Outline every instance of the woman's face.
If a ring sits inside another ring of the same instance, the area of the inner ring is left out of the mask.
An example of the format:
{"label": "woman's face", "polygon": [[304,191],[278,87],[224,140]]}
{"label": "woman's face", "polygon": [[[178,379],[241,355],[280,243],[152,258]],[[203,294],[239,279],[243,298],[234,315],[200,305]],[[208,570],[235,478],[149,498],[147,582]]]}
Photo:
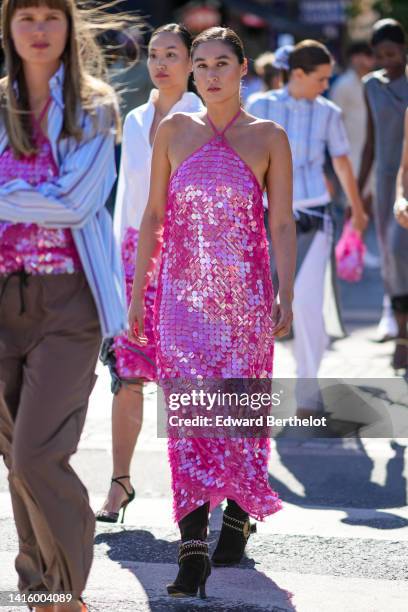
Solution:
{"label": "woman's face", "polygon": [[296,78],[298,86],[302,96],[307,99],[313,100],[329,88],[329,80],[332,74],[332,64],[319,64],[311,73],[305,73],[302,68],[297,68],[292,71],[291,77]]}
{"label": "woman's face", "polygon": [[68,21],[64,11],[50,8],[45,4],[40,6],[17,9],[14,13],[11,20],[11,36],[17,53],[26,65],[35,64],[58,64],[65,48],[68,34]]}
{"label": "woman's face", "polygon": [[386,71],[388,77],[392,80],[398,78],[404,74],[406,63],[405,46],[389,41],[384,41],[374,46],[374,54],[375,62],[378,66]]}
{"label": "woman's face", "polygon": [[150,77],[155,87],[159,89],[164,89],[179,88],[186,89],[188,77],[191,71],[191,63],[188,51],[181,38],[178,34],[167,32],[161,32],[153,37],[150,41],[148,51],[148,60],[147,64]]}
{"label": "woman's face", "polygon": [[247,72],[247,62],[240,64],[236,55],[229,45],[221,41],[210,41],[199,44],[195,50],[192,58],[193,62],[193,73],[195,82],[198,92],[206,103],[224,102],[235,96],[239,96],[241,79]]}

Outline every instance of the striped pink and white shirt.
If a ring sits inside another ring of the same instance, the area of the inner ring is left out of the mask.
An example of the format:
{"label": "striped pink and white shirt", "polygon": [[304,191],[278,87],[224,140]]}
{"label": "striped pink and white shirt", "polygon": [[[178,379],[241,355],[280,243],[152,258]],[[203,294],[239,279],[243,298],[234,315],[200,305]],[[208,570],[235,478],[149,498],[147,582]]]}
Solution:
{"label": "striped pink and white shirt", "polygon": [[[116,178],[114,152],[115,132],[106,110],[99,106],[95,123],[87,112],[80,111],[79,119],[83,132],[83,138],[79,143],[73,138],[61,137],[64,105],[63,95],[64,67],[62,63],[49,82],[51,101],[48,114],[48,135],[54,160],[58,168],[58,175],[35,186],[20,177],[0,185],[0,220],[16,223],[35,223],[46,228],[70,228],[82,266],[95,300],[103,335],[107,337],[118,333],[126,327],[126,313],[122,272],[118,245],[114,242],[111,217],[104,206]],[[9,144],[4,122],[0,116],[0,156]]]}

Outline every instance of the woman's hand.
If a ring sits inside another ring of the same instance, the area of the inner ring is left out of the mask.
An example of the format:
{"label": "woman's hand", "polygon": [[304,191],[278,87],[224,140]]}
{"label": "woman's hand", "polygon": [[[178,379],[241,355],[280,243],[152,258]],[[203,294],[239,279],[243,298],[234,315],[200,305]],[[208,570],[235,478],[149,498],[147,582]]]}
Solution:
{"label": "woman's hand", "polygon": [[293,318],[292,305],[290,300],[282,299],[275,299],[272,308],[272,332],[275,337],[282,337],[288,335],[290,331]]}
{"label": "woman's hand", "polygon": [[407,210],[398,212],[396,215],[396,219],[399,224],[400,225],[404,228],[408,230],[408,208]]}
{"label": "woman's hand", "polygon": [[394,212],[395,218],[399,225],[408,230],[408,200],[402,197],[396,201],[394,208]]}
{"label": "woman's hand", "polygon": [[369,219],[366,213],[362,210],[360,211],[362,212],[353,212],[350,219],[351,225],[353,229],[361,233],[363,233],[365,230],[369,221]]}
{"label": "woman's hand", "polygon": [[129,326],[128,335],[129,340],[141,346],[145,346],[148,341],[144,331],[145,307],[144,298],[136,297],[132,295],[132,297],[128,312],[128,322]]}

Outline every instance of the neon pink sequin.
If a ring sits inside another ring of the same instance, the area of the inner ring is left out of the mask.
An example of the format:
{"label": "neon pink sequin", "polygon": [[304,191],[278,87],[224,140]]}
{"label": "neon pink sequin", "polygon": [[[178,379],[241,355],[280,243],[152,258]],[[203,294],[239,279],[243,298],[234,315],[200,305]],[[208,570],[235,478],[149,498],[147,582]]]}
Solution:
{"label": "neon pink sequin", "polygon": [[[114,338],[113,347],[116,361],[115,366],[118,376],[123,379],[142,378],[151,381],[156,380],[156,359],[155,342],[153,334],[153,310],[157,284],[158,264],[145,295],[145,306],[146,310],[145,323],[145,334],[148,339],[148,344],[144,347],[139,347],[134,343],[129,341],[126,332]],[[125,274],[127,300],[128,306],[130,303],[136,257],[139,231],[129,226],[125,231],[124,238],[122,242],[122,261]]]}
{"label": "neon pink sequin", "polygon": [[[272,378],[273,354],[273,337],[271,333],[271,312],[273,297],[267,241],[263,223],[262,191],[252,171],[229,145],[224,137],[218,134],[183,162],[170,180],[163,239],[162,258],[155,309],[155,326],[158,373],[165,389],[171,378]],[[169,437],[168,443],[174,499],[174,514],[177,521],[209,499],[211,509],[226,497],[233,499],[252,516],[260,519],[280,509],[281,502],[268,483],[269,440],[265,438],[226,439],[190,438],[177,439]]]}
{"label": "neon pink sequin", "polygon": [[[71,273],[81,269],[81,263],[70,230],[66,229],[48,229],[32,223],[13,223],[0,221],[0,275],[6,275],[23,269],[30,274],[44,274]],[[58,175],[58,170],[53,157],[50,143],[40,132],[37,137],[37,145],[40,149],[37,154],[16,159],[11,149],[7,148],[0,156],[0,184],[4,184],[15,179],[22,179],[34,186],[51,180]]]}

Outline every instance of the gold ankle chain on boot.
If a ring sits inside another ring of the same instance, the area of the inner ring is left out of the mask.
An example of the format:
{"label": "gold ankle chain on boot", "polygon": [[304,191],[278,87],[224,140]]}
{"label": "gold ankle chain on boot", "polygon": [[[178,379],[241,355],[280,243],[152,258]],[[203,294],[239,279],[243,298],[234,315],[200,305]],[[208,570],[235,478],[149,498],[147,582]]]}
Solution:
{"label": "gold ankle chain on boot", "polygon": [[256,532],[256,524],[251,525],[249,519],[247,519],[244,521],[237,519],[225,513],[224,512],[223,519],[223,523],[227,528],[233,529],[242,533],[245,538],[248,539],[249,535]]}
{"label": "gold ankle chain on boot", "polygon": [[190,540],[180,544],[178,560],[179,564],[188,557],[195,555],[208,556],[208,543],[198,540]]}

